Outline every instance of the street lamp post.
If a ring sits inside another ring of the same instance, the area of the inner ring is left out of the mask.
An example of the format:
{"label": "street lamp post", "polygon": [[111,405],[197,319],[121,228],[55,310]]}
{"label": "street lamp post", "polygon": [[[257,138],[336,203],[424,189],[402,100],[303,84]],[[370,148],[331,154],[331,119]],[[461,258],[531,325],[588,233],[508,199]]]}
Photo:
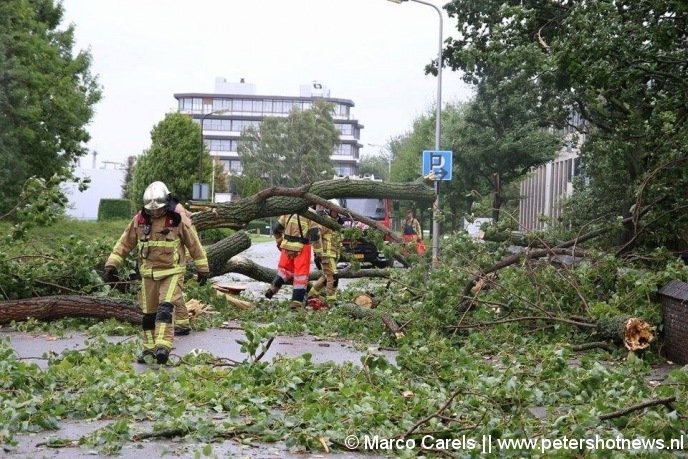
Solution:
{"label": "street lamp post", "polygon": [[[200,141],[199,162],[198,185],[197,195],[193,199],[202,199],[203,179],[203,164],[204,142],[204,122],[206,118],[212,115],[218,115],[226,113],[229,110],[225,109],[221,109],[223,110],[212,111],[202,115],[200,119]],[[212,175],[213,189],[212,194],[214,198],[214,160],[213,165]]]}
{"label": "street lamp post", "polygon": [[[438,48],[437,67],[438,71],[437,76],[437,98],[436,115],[435,138],[435,150],[440,151],[441,121],[441,112],[442,72],[443,62],[442,55],[443,33],[443,23],[442,12],[436,5],[420,0],[388,0],[392,2],[399,4],[405,1],[410,1],[429,6],[437,12],[439,17],[439,37]],[[435,200],[433,206],[432,252],[432,264],[435,268],[438,263],[439,241],[439,223],[438,219],[439,205],[439,180],[435,180]]]}

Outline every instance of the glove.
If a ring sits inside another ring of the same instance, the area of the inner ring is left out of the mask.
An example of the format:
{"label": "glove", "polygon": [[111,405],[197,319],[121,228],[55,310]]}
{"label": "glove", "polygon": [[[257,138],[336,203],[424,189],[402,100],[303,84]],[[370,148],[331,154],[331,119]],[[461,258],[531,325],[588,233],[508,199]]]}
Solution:
{"label": "glove", "polygon": [[116,272],[116,268],[113,266],[106,266],[104,270],[104,273],[103,278],[105,282],[106,283],[110,284],[118,282],[118,278]]}
{"label": "glove", "polygon": [[285,249],[284,251],[286,255],[288,258],[293,260],[294,259],[301,253],[298,251],[289,250]]}
{"label": "glove", "polygon": [[210,277],[210,274],[207,272],[197,272],[197,281],[200,286],[201,286],[205,285]]}
{"label": "glove", "polygon": [[317,269],[322,270],[322,259],[320,255],[315,255],[314,260],[315,265]]}

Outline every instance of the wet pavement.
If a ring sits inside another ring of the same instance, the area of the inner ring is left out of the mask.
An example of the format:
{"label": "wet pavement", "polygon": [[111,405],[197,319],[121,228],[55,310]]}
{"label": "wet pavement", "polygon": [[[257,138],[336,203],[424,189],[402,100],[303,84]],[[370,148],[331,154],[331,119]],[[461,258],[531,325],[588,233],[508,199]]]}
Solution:
{"label": "wet pavement", "polygon": [[[0,449],[0,457],[21,458],[66,458],[70,459],[100,457],[98,452],[78,445],[78,439],[115,421],[91,420],[82,421],[62,420],[58,430],[16,435],[18,446]],[[311,336],[277,336],[262,360],[273,359],[279,356],[294,357],[310,353],[314,363],[332,362],[338,364],[349,362],[356,365],[361,365],[361,358],[366,352],[357,351],[349,341],[324,340]],[[180,358],[192,352],[208,351],[216,357],[242,361],[247,357],[240,352],[240,345],[235,341],[244,337],[239,322],[229,322],[227,328],[194,331],[188,336],[176,337],[171,359]],[[87,335],[75,333],[63,338],[48,335],[6,331],[0,330],[0,339],[8,339],[19,358],[36,363],[41,368],[47,368],[46,354],[59,354],[64,351],[84,349],[87,345]],[[322,458],[343,459],[380,458],[384,456],[344,452],[311,454],[291,453],[283,443],[244,445],[235,441],[228,440],[220,443],[212,443],[212,457],[265,458]],[[204,444],[180,439],[157,439],[126,443],[117,457],[126,459],[164,457],[206,457],[203,453]],[[255,245],[241,254],[264,266],[275,268],[279,255],[272,242]],[[261,297],[268,284],[254,281],[242,275],[232,273],[213,279],[222,282],[239,282],[247,286],[242,296]],[[382,354],[391,362],[395,362],[395,352],[370,348],[367,352]],[[48,446],[51,439],[72,440],[67,446],[57,448]],[[116,343],[139,338],[111,336],[105,338],[109,342]],[[291,289],[286,287],[277,295],[281,299],[288,299]],[[131,362],[138,371],[147,371],[148,366]],[[137,430],[152,430],[142,422],[136,426]],[[342,282],[339,288],[345,288],[347,282]]]}
{"label": "wet pavement", "polygon": [[[349,362],[360,366],[360,358],[367,353],[357,351],[349,341],[324,340],[311,336],[277,336],[263,358],[263,360],[272,359],[278,356],[295,357],[310,353],[314,363],[332,362],[338,364]],[[175,337],[172,359],[189,354],[205,351],[218,358],[226,358],[242,362],[247,356],[240,351],[240,346],[236,341],[245,337],[238,323],[228,323],[229,329],[212,329],[200,331],[193,331],[187,336]],[[18,332],[0,332],[0,339],[7,338],[19,358],[35,362],[40,368],[47,368],[47,362],[43,354],[59,354],[65,350],[76,350],[86,348],[87,335],[76,333],[64,338],[57,338],[49,335],[33,334]],[[367,352],[384,355],[391,363],[395,362],[396,352],[371,348]],[[133,339],[133,337],[106,337],[106,341],[115,343]],[[143,368],[147,366],[133,363],[132,364]]]}

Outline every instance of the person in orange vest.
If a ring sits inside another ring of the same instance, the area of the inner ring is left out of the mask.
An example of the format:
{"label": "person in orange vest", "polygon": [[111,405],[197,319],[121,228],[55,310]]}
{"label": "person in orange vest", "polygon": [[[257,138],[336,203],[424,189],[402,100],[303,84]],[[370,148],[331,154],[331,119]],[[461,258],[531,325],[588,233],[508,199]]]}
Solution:
{"label": "person in orange vest", "polygon": [[187,216],[176,211],[177,202],[173,199],[166,185],[162,182],[156,180],[147,187],[143,195],[143,207],[133,218],[117,242],[105,264],[105,280],[111,282],[116,278],[116,269],[138,245],[138,260],[142,283],[140,299],[143,312],[142,327],[143,351],[136,360],[140,363],[146,363],[146,357],[154,357],[159,364],[167,363],[172,346],[175,311],[176,306],[183,303],[182,287],[186,267],[187,249],[196,266],[199,284],[205,284],[209,276],[209,267],[206,253],[195,230]]}
{"label": "person in orange vest", "polygon": [[276,276],[265,293],[266,298],[271,299],[287,281],[293,278],[293,290],[291,300],[291,308],[299,308],[305,306],[306,294],[310,271],[312,249],[321,252],[321,245],[318,225],[299,214],[281,215],[274,227],[273,232],[280,254]]}
{"label": "person in orange vest", "polygon": [[419,256],[423,256],[425,254],[426,248],[422,238],[422,230],[419,221],[414,216],[413,210],[409,209],[406,213],[405,219],[402,224],[403,239],[407,246],[410,243],[415,243],[416,252]]}

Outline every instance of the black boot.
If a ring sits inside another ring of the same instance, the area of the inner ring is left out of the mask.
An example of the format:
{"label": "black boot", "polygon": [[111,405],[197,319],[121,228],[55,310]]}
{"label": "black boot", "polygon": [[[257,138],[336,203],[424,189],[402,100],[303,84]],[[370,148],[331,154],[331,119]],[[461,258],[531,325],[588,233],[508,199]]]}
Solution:
{"label": "black boot", "polygon": [[164,364],[168,362],[170,350],[168,349],[163,347],[159,347],[155,352],[155,356],[158,364]]}
{"label": "black boot", "polygon": [[270,299],[272,299],[274,295],[274,291],[273,291],[272,287],[271,287],[267,289],[264,294],[265,298]]}
{"label": "black boot", "polygon": [[175,326],[174,329],[174,336],[185,336],[190,334],[190,328],[186,327]]}
{"label": "black boot", "polygon": [[152,350],[146,349],[142,351],[142,353],[136,358],[137,363],[142,364],[147,364],[146,357],[154,357],[154,353]]}

